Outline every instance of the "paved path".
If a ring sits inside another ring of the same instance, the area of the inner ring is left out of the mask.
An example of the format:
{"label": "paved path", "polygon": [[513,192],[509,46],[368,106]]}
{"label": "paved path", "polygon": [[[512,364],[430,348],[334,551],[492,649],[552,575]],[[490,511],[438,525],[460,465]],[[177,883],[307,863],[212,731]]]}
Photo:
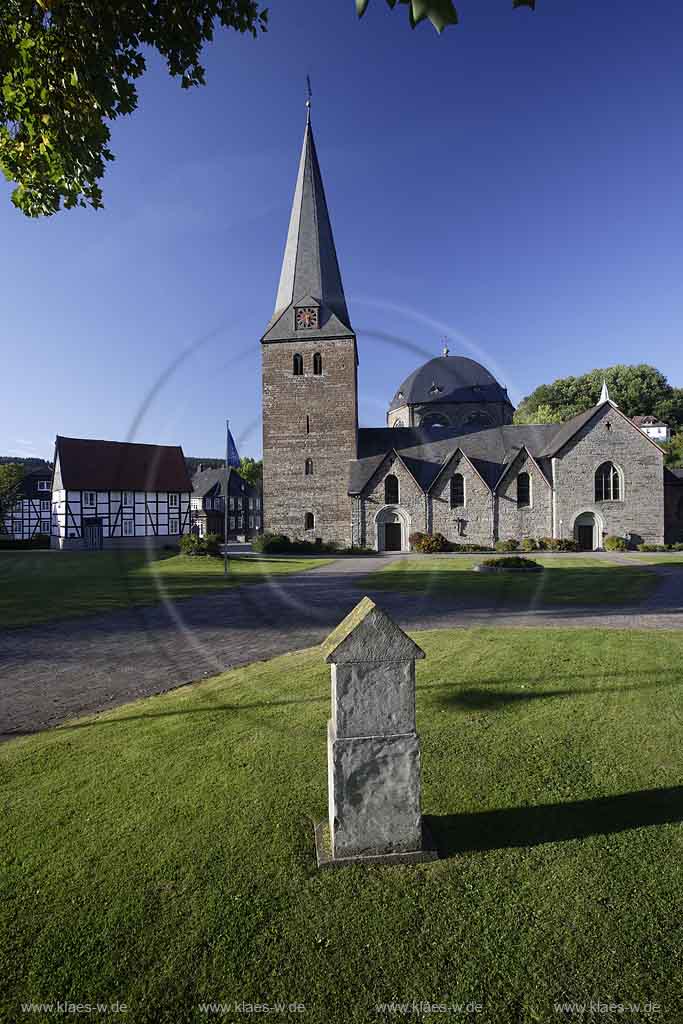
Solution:
{"label": "paved path", "polygon": [[[225,669],[317,644],[366,592],[357,584],[364,575],[386,566],[391,557],[346,559],[296,575],[276,577],[264,582],[164,605],[120,611],[7,631],[0,635],[0,739],[45,729],[80,714],[95,712],[215,674]],[[681,628],[683,624],[683,567],[663,563],[652,569],[661,577],[660,585],[650,598],[637,607],[494,607],[483,598],[380,592],[376,600],[407,629],[478,626],[521,627]]]}

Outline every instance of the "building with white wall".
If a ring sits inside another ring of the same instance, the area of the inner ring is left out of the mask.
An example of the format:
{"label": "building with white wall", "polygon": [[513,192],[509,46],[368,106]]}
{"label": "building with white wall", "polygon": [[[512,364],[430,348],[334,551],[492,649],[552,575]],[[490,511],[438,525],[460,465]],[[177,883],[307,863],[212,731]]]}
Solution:
{"label": "building with white wall", "polygon": [[51,547],[63,549],[137,548],[177,543],[182,535],[190,532],[190,500],[192,488],[181,447],[59,437],[56,437],[52,497],[52,524]]}

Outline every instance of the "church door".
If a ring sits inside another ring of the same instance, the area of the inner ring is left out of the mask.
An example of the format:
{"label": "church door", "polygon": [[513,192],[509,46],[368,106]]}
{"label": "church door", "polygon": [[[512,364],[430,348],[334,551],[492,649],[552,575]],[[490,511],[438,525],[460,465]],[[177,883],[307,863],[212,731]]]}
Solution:
{"label": "church door", "polygon": [[384,549],[387,551],[402,551],[401,523],[386,523],[384,527],[385,533],[385,538]]}
{"label": "church door", "polygon": [[593,550],[593,535],[594,529],[592,525],[578,525],[578,546],[581,551]]}

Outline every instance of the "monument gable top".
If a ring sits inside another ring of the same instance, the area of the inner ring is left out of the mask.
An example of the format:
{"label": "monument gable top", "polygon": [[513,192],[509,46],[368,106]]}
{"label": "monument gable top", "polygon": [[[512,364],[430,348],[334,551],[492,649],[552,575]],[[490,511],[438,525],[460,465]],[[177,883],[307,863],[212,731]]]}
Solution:
{"label": "monument gable top", "polygon": [[321,646],[327,663],[402,662],[425,658],[424,652],[388,615],[366,596],[352,610],[323,642]]}

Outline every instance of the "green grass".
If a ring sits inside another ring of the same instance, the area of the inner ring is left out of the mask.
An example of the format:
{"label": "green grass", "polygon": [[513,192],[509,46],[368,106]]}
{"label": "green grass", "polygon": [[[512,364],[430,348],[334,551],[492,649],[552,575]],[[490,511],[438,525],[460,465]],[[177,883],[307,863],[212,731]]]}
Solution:
{"label": "green grass", "polygon": [[223,559],[190,557],[164,552],[149,554],[142,552],[0,552],[0,626],[19,626],[133,606],[154,604],[166,599],[174,600],[221,590],[228,586],[261,581],[266,575],[298,572],[329,563],[331,559],[315,559],[256,556],[230,559],[228,579],[223,576]]}
{"label": "green grass", "polygon": [[540,557],[534,552],[529,558],[545,566],[544,573],[480,574],[472,570],[475,565],[492,556],[454,557],[425,556],[417,559],[398,560],[357,582],[365,591],[386,590],[441,594],[485,599],[494,603],[557,604],[620,604],[636,602],[649,595],[657,585],[656,575],[645,568],[587,558]]}
{"label": "green grass", "polygon": [[[658,1001],[663,1022],[683,1021],[679,968],[683,937],[683,789],[683,632],[483,630],[414,634],[428,655],[418,666],[418,723],[423,745],[423,808],[445,855],[435,864],[317,872],[314,863],[312,824],[326,815],[325,723],[329,713],[329,672],[317,650],[286,656],[0,747],[4,822],[0,838],[0,1020],[19,1022],[24,1000],[124,1001],[135,1024],[181,1024],[208,1019],[196,1009],[201,1002],[304,1003],[308,1012],[285,1016],[322,1024],[356,1024],[401,1018],[374,1012],[377,1002],[483,1002],[476,1016],[430,1015],[429,1020],[473,1019],[483,1024],[528,1024],[570,1019],[553,1011],[553,1000]],[[634,1013],[599,1017],[604,1020],[644,1019]]]}

